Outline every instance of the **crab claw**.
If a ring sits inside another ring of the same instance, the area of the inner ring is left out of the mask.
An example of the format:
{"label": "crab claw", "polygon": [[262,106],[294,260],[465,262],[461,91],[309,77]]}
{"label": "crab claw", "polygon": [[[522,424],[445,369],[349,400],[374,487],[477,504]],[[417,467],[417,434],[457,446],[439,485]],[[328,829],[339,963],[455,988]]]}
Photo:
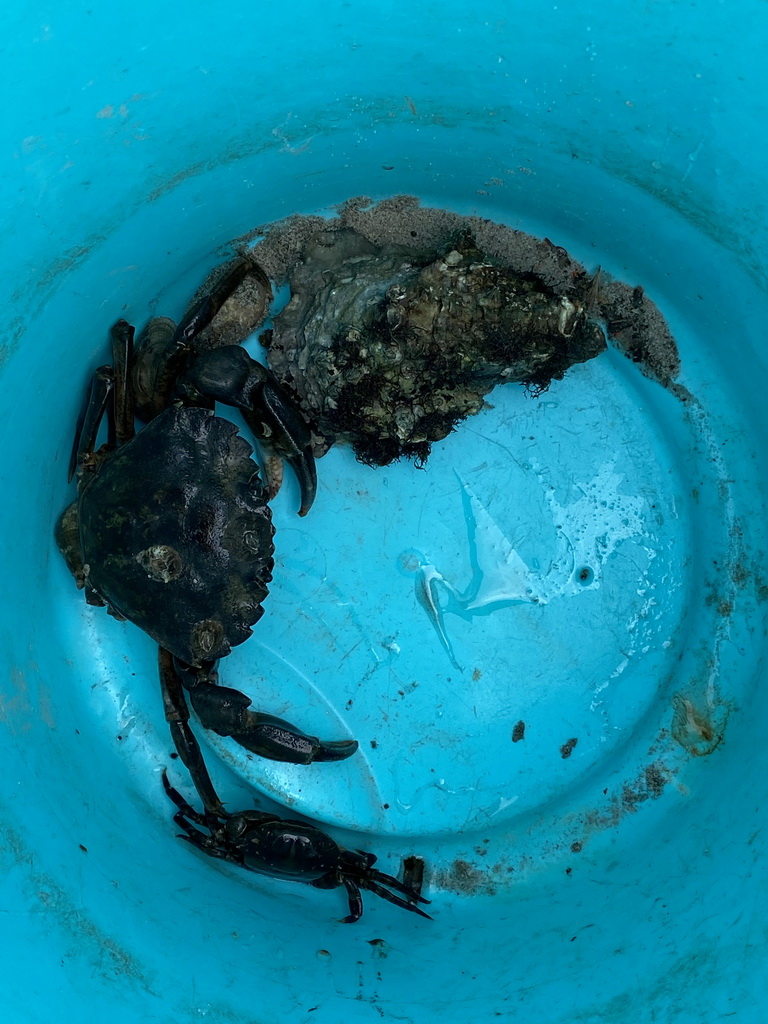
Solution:
{"label": "crab claw", "polygon": [[[240,409],[245,421],[271,461],[285,459],[294,471],[300,485],[301,499],[300,516],[306,515],[315,499],[317,484],[316,470],[309,428],[287,390],[282,387],[269,369],[250,357],[242,347],[236,345],[222,347],[199,354],[180,378],[178,384],[180,391],[192,400],[211,399]],[[271,497],[279,490],[281,476],[277,469],[273,467],[270,471]]]}
{"label": "crab claw", "polygon": [[241,691],[209,682],[204,674],[197,679],[186,679],[185,684],[189,690],[191,703],[203,726],[223,736],[229,736],[252,753],[272,760],[297,764],[339,761],[348,758],[358,750],[358,744],[356,740],[324,741],[306,734],[287,721],[265,713],[249,710],[252,701]]}

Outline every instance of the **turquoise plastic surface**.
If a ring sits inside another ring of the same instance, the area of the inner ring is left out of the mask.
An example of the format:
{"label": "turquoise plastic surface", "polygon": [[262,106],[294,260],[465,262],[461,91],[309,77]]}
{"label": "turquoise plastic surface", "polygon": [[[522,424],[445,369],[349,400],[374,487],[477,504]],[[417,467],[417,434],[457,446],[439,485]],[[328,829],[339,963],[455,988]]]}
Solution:
{"label": "turquoise plastic surface", "polygon": [[[762,1022],[768,1013],[764,810],[766,794],[766,422],[765,3],[433,3],[151,4],[129,4],[6,5],[2,38],[5,149],[0,169],[4,223],[1,365],[6,610],[1,623],[5,667],[0,685],[0,968],[3,1020],[175,1024],[540,1021],[549,1024]],[[408,853],[425,858],[432,923],[368,896],[362,922],[344,926],[345,896],[258,876],[207,859],[178,841],[159,776],[164,766],[192,799],[164,720],[152,641],[84,603],[52,542],[55,520],[74,493],[65,480],[73,426],[89,371],[108,358],[108,328],[120,315],[142,325],[152,313],[178,317],[209,269],[228,257],[231,238],[292,213],[328,213],[348,197],[405,194],[547,237],[587,265],[644,288],[666,316],[680,348],[687,407],[614,350],[572,371],[536,402],[514,385],[493,392],[492,407],[437,446],[425,472],[406,464],[373,471],[336,448],[319,463],[320,493],[310,516],[298,521],[292,478],[275,501],[277,560],[274,587],[254,636],[221,665],[223,681],[245,689],[260,707],[329,736],[357,736],[362,753],[344,764],[297,769],[247,760],[223,740],[204,749],[230,809],[252,806],[254,790],[319,823],[344,844],[373,851],[392,873]],[[425,610],[425,585],[442,606],[442,636]]]}

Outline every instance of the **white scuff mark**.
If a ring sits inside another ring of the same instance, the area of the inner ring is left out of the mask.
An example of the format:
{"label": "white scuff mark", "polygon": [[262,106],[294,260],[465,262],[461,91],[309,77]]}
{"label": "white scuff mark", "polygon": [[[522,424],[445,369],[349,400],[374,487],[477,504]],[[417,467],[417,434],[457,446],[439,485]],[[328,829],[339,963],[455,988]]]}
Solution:
{"label": "white scuff mark", "polygon": [[683,181],[685,181],[691,172],[696,161],[703,147],[704,143],[702,139],[692,152],[688,154],[688,163],[685,171],[683,175]]}
{"label": "white scuff mark", "polygon": [[441,584],[458,599],[456,592],[434,566],[429,564],[421,564],[417,570],[415,582],[415,591],[417,600],[424,609],[454,667],[459,671],[464,671],[456,659],[451,642],[445,630],[443,612],[437,592],[437,585]]}
{"label": "white scuff mark", "polygon": [[[625,476],[615,471],[613,461],[602,464],[592,481],[575,485],[582,495],[570,503],[560,504],[554,496],[554,488],[545,489],[544,495],[549,508],[555,536],[555,550],[545,573],[530,568],[469,486],[462,482],[470,527],[470,547],[474,549],[477,584],[469,598],[461,601],[463,610],[468,613],[496,605],[523,602],[545,604],[557,597],[572,596],[600,586],[601,568],[622,541],[644,535],[642,512],[646,503],[644,498],[620,493],[619,488]],[[581,567],[593,574],[589,583],[583,582],[576,574]]]}
{"label": "white scuff mark", "polygon": [[[460,479],[467,529],[472,577],[463,593],[450,584],[437,566],[426,560],[417,559],[415,589],[417,600],[424,609],[454,667],[461,671],[445,626],[445,613],[455,613],[465,618],[521,603],[544,605],[558,598],[575,596],[600,587],[603,565],[623,541],[645,535],[642,513],[647,503],[643,497],[619,492],[625,475],[615,471],[615,462],[604,462],[590,481],[573,485],[580,496],[563,505],[556,499],[553,486],[544,487],[544,497],[550,513],[554,550],[544,572],[529,565],[474,491]],[[639,616],[646,617],[656,601],[648,597]],[[636,619],[629,626],[630,632],[637,623]],[[540,471],[539,478],[544,483],[544,474]]]}
{"label": "white scuff mark", "polygon": [[290,112],[284,121],[272,130],[271,134],[283,143],[280,152],[284,152],[293,155],[297,155],[302,153],[309,149],[314,139],[315,135],[310,135],[303,140],[298,142],[294,139],[290,139],[286,131],[290,122],[294,115]]}
{"label": "white scuff mark", "polygon": [[134,715],[128,712],[129,704],[129,698],[125,696],[118,711],[118,719],[121,725],[124,725],[133,719]]}
{"label": "white scuff mark", "polygon": [[[623,673],[629,664],[629,658],[625,657],[619,665],[614,670],[610,675],[609,680],[616,678]],[[595,690],[596,695],[609,685],[609,681],[607,681]]]}
{"label": "white scuff mark", "polygon": [[490,816],[492,817],[502,812],[515,803],[519,798],[517,795],[510,798],[499,797],[499,805],[496,810],[492,811]]}
{"label": "white scuff mark", "polygon": [[[687,393],[687,408],[690,424],[708,453],[708,459],[715,466],[723,512],[723,519],[729,540],[728,565],[732,567],[738,563],[740,555],[740,531],[736,528],[737,520],[734,498],[729,472],[724,460],[720,444],[714,433],[705,409],[695,397]],[[717,622],[710,658],[710,668],[705,686],[704,698],[708,707],[712,710],[721,703],[718,693],[721,659],[720,653],[723,645],[731,637],[730,616],[720,615]],[[737,586],[731,572],[722,572],[723,589],[722,600],[734,607],[737,595]]]}

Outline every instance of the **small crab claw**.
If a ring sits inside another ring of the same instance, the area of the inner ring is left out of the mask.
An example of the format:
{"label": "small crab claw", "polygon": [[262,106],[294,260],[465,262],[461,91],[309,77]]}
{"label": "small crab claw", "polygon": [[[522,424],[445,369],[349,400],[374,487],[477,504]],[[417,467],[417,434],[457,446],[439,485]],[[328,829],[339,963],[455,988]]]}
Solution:
{"label": "small crab claw", "polygon": [[[239,408],[248,426],[267,454],[287,461],[297,476],[301,493],[300,516],[306,515],[315,499],[317,484],[316,470],[309,428],[287,390],[281,386],[272,372],[254,359],[240,346],[226,346],[198,354],[178,382],[179,390],[193,400],[210,399]],[[271,472],[270,497],[274,497],[280,485],[280,470]]]}
{"label": "small crab claw", "polygon": [[[420,908],[416,903],[428,904],[431,902],[401,883],[394,877],[379,871],[371,871],[369,877],[363,880],[342,875],[342,883],[347,890],[350,913],[340,920],[343,924],[356,923],[362,915],[363,905],[360,888],[365,889],[396,906],[414,913],[428,920],[432,920],[431,916]],[[397,892],[390,892],[394,888]]]}
{"label": "small crab claw", "polygon": [[374,854],[362,851],[351,851],[338,847],[338,864],[323,876],[309,883],[317,888],[330,889],[343,885],[347,891],[350,914],[342,919],[342,923],[354,923],[359,920],[363,913],[362,888],[399,907],[431,920],[431,916],[421,909],[417,904],[430,904],[429,900],[423,897],[421,893],[406,883],[373,867],[377,859]]}
{"label": "small crab claw", "polygon": [[271,715],[249,710],[252,701],[243,693],[233,688],[212,684],[204,678],[188,684],[191,703],[203,726],[223,736],[229,736],[252,753],[275,761],[302,764],[345,760],[357,751],[358,744],[356,740],[324,741],[306,734],[288,722]]}

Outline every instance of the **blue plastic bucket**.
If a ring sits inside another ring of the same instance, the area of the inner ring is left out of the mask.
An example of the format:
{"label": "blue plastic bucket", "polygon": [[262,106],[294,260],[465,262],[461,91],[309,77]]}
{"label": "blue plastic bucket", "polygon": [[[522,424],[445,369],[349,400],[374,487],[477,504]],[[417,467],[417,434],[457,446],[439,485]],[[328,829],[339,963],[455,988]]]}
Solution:
{"label": "blue plastic bucket", "polygon": [[[765,345],[764,4],[587,4],[295,4],[281,8],[130,5],[69,5],[5,11],[6,145],[2,181],[6,227],[1,365],[6,589],[0,793],[4,1020],[133,1022],[402,1021],[757,1022],[767,1014],[763,803],[766,787]],[[155,644],[137,629],[83,603],[52,540],[56,519],[73,496],[66,471],[75,418],[90,371],[108,358],[108,329],[118,317],[180,316],[198,285],[243,233],[297,213],[330,216],[349,197],[401,195],[549,238],[586,266],[643,289],[664,314],[679,347],[685,403],[615,350],[574,369],[537,400],[513,385],[495,390],[488,407],[436,447],[424,471],[407,462],[374,471],[337,447],[319,462],[319,500],[306,520],[297,520],[294,481],[275,499],[276,577],[254,636],[222,663],[222,676],[264,708],[333,738],[358,737],[361,753],[343,764],[293,768],[245,760],[227,740],[204,739],[205,758],[230,809],[264,805],[312,820],[346,846],[375,852],[384,871],[398,873],[404,855],[423,857],[431,923],[368,895],[362,921],[344,925],[345,896],[245,872],[180,844],[160,779],[164,767],[190,801],[195,795],[173,752],[159,692]],[[458,607],[445,600],[448,589],[469,597]]]}

